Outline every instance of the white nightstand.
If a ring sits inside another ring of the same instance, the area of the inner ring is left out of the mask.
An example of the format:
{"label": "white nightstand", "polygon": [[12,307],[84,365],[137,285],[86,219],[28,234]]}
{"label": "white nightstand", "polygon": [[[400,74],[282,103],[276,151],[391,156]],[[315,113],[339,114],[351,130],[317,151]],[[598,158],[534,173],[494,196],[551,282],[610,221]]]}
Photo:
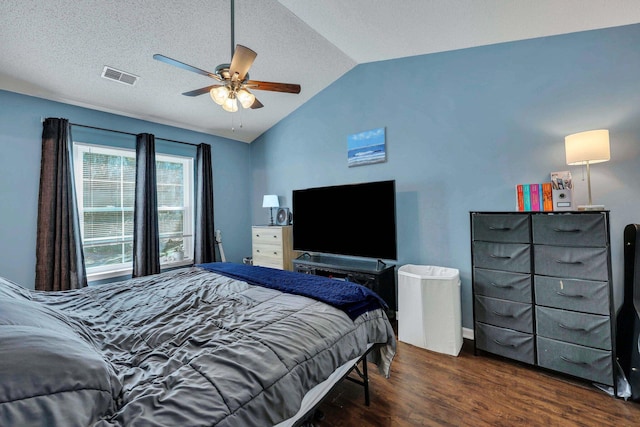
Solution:
{"label": "white nightstand", "polygon": [[292,260],[295,256],[292,246],[292,226],[252,226],[252,249],[253,265],[282,269],[292,271]]}

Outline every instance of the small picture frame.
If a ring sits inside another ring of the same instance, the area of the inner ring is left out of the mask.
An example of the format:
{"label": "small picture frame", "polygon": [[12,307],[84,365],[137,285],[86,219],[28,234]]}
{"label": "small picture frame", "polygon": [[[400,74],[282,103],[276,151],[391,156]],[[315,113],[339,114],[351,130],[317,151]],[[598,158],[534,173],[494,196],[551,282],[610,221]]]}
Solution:
{"label": "small picture frame", "polygon": [[371,130],[351,135],[348,138],[348,167],[358,166],[383,162],[386,161],[385,127]]}

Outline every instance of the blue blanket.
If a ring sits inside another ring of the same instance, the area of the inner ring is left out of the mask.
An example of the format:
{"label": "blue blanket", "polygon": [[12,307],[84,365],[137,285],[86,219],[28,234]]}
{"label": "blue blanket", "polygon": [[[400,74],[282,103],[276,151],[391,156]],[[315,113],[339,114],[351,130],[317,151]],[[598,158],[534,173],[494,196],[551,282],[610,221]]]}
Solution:
{"label": "blue blanket", "polygon": [[231,263],[209,263],[196,265],[199,267],[229,277],[244,281],[250,284],[275,289],[280,291],[309,297],[323,302],[342,310],[353,319],[366,312],[379,308],[387,309],[387,304],[375,292],[364,286],[350,282],[337,280],[324,277],[263,267]]}

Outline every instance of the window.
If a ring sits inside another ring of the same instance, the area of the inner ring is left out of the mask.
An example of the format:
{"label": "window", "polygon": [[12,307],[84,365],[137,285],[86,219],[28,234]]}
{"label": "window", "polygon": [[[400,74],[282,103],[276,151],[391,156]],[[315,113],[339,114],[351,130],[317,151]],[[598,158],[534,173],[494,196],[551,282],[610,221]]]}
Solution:
{"label": "window", "polygon": [[[80,223],[87,274],[93,279],[110,277],[129,273],[132,267],[134,206],[135,194],[135,151],[74,142],[74,161],[76,186]],[[193,251],[193,158],[156,153],[157,198],[160,241],[160,261],[162,267],[191,263]]]}

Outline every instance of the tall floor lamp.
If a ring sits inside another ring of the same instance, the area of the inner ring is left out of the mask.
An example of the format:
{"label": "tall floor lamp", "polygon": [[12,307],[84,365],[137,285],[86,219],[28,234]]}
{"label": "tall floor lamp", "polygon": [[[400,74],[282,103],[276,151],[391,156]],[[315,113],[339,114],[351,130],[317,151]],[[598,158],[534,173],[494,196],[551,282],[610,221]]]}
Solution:
{"label": "tall floor lamp", "polygon": [[275,225],[274,223],[273,212],[273,208],[275,208],[279,207],[278,195],[264,195],[263,198],[263,203],[262,207],[265,208],[270,208],[270,221],[269,225],[271,226]]}
{"label": "tall floor lamp", "polygon": [[590,164],[604,162],[610,160],[610,148],[609,131],[602,129],[582,132],[569,135],[565,137],[566,164],[571,165],[586,165],[588,189],[588,205],[577,206],[579,210],[600,210],[604,209],[604,205],[594,205],[592,201],[590,174]]}

